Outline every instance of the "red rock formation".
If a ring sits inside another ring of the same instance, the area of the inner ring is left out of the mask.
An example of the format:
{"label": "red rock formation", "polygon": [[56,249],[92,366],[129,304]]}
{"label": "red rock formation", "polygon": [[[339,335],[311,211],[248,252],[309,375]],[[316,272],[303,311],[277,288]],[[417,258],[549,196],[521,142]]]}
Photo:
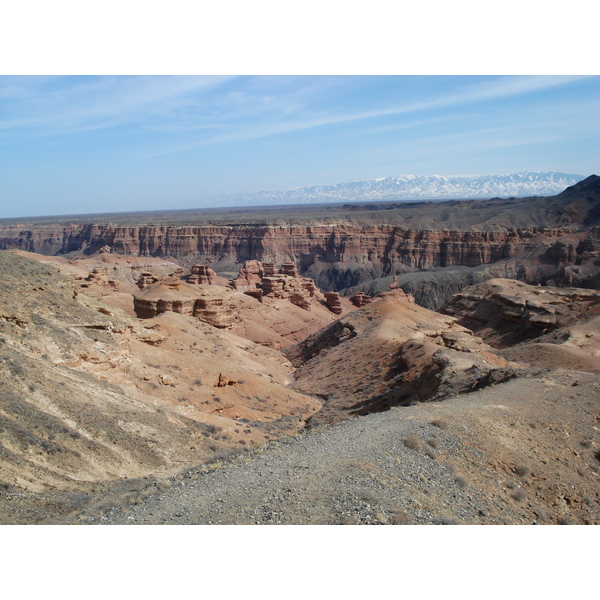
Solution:
{"label": "red rock formation", "polygon": [[324,294],[328,308],[335,314],[341,314],[342,310],[341,302],[340,300],[340,296],[338,292],[328,292]]}
{"label": "red rock formation", "polygon": [[246,260],[240,270],[236,279],[232,280],[231,284],[234,289],[242,291],[249,289],[254,289],[260,285],[264,274],[263,269],[263,264],[257,260]]}
{"label": "red rock formation", "polygon": [[262,303],[263,291],[260,287],[255,289],[249,289],[244,291],[244,294],[254,298],[258,300],[258,301]]}
{"label": "red rock formation", "polygon": [[[53,255],[80,252],[91,254],[108,248],[114,254],[161,257],[168,256],[190,262],[223,261],[239,263],[249,260],[233,285],[237,290],[255,288],[263,276],[274,277],[274,263],[282,264],[281,274],[297,277],[296,266],[303,272],[320,263],[336,264],[336,270],[359,271],[378,277],[410,270],[424,270],[454,266],[474,267],[513,259],[510,269],[527,280],[545,280],[556,275],[556,270],[546,267],[565,267],[574,262],[587,268],[582,270],[582,287],[593,286],[600,271],[600,265],[595,264],[600,230],[600,178],[594,176],[554,197],[482,202],[449,202],[441,209],[422,203],[389,216],[389,223],[374,224],[367,218],[364,224],[338,222],[334,223],[258,225],[246,224],[192,226],[118,226],[113,224],[23,225],[5,225],[0,227],[0,249],[18,249]],[[322,289],[330,289],[326,273],[317,281]],[[343,278],[344,288],[359,283],[350,276]],[[410,228],[407,223],[421,223],[421,228]],[[530,279],[526,272],[529,267],[536,272]],[[262,260],[268,261],[268,270],[262,266]]]}
{"label": "red rock formation", "polygon": [[306,297],[303,293],[293,292],[289,298],[291,303],[300,307],[308,311],[312,310],[311,309],[311,304],[310,299]]}
{"label": "red rock formation", "polygon": [[267,277],[268,276],[273,276],[277,274],[277,271],[275,263],[269,262],[263,262],[263,275]]}
{"label": "red rock formation", "polygon": [[411,304],[415,303],[414,295],[405,293],[402,289],[392,289],[392,290],[378,294],[375,299],[392,298]]}
{"label": "red rock formation", "polygon": [[279,273],[285,275],[295,278],[299,276],[296,264],[292,262],[287,262],[282,264],[279,270]]}
{"label": "red rock formation", "polygon": [[235,319],[234,311],[230,308],[225,306],[223,297],[202,297],[195,300],[193,312],[193,316],[200,320],[220,329],[230,327]]}
{"label": "red rock formation", "polygon": [[194,264],[191,268],[191,274],[186,281],[191,284],[210,285],[216,285],[216,273],[212,269],[207,266],[198,264]]}
{"label": "red rock formation", "polygon": [[268,277],[263,277],[260,285],[266,297],[282,299],[288,299],[294,304],[307,310],[311,310],[311,300],[316,295],[317,290],[313,280],[308,278],[303,278],[280,274]]}
{"label": "red rock formation", "polygon": [[153,274],[149,272],[142,272],[137,282],[137,286],[141,289],[143,289],[148,286],[156,282],[157,278],[153,276]]}
{"label": "red rock formation", "polygon": [[415,299],[413,295],[405,292],[401,289],[399,287],[396,276],[394,276],[389,291],[383,292],[377,295],[375,299],[391,298],[399,300],[411,304],[415,304]]}
{"label": "red rock formation", "polygon": [[371,297],[362,292],[359,292],[350,298],[350,301],[356,306],[360,308],[361,307],[372,302],[373,300]]}
{"label": "red rock formation", "polygon": [[[239,262],[252,260],[257,268],[263,255],[282,263],[307,261],[368,263],[390,265],[400,265],[421,269],[458,265],[473,266],[490,263],[510,257],[543,240],[558,241],[573,231],[556,227],[542,228],[509,229],[501,231],[433,231],[410,229],[388,225],[351,225],[347,224],[266,226],[239,225],[182,227],[168,226],[119,227],[112,225],[73,225],[64,226],[44,226],[25,228],[13,226],[0,227],[0,249],[20,249],[49,255],[84,250],[89,254],[109,245],[113,253],[146,256],[172,256],[176,258],[202,257],[227,258]],[[586,232],[572,243],[576,244],[590,236],[592,232]]]}

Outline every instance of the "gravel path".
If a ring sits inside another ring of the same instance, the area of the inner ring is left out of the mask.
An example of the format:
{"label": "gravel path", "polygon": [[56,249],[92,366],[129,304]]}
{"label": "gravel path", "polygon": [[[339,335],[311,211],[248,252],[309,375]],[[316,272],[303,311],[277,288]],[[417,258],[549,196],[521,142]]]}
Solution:
{"label": "gravel path", "polygon": [[[507,467],[507,452],[517,453],[513,461],[528,460],[527,442],[521,456],[519,424],[524,418],[532,432],[529,412],[521,416],[525,391],[528,410],[541,411],[540,403],[564,404],[564,390],[571,385],[568,372],[561,380],[517,380],[441,403],[399,408],[306,432],[295,438],[281,440],[225,461],[200,466],[167,480],[129,482],[127,489],[122,483],[83,510],[57,522],[95,524],[449,524],[575,522],[599,522],[598,496],[589,491],[597,488],[598,471],[592,455],[581,455],[580,497],[586,497],[587,509],[570,518],[559,505],[552,514],[542,483],[550,478],[543,473],[543,458],[526,477],[515,474]],[[598,377],[584,375],[577,393],[586,399],[575,413],[588,420],[598,409]],[[557,461],[563,460],[563,448],[551,438],[546,448],[541,436],[537,442],[545,459],[553,446]],[[490,428],[499,446],[481,446],[480,434]],[[505,438],[504,430],[515,430],[514,439]],[[576,489],[566,480],[557,482],[567,489]],[[543,429],[545,436],[555,429]],[[570,424],[560,421],[560,425],[569,428]]]}

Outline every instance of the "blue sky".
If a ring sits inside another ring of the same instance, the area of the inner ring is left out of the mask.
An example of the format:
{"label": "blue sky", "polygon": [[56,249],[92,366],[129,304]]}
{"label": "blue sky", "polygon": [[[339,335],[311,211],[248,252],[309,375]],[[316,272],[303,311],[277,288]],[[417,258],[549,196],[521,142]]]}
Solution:
{"label": "blue sky", "polygon": [[585,175],[600,172],[600,76],[299,76],[0,76],[0,217],[185,208],[193,208],[218,195],[410,174],[501,174],[527,170],[564,172]]}

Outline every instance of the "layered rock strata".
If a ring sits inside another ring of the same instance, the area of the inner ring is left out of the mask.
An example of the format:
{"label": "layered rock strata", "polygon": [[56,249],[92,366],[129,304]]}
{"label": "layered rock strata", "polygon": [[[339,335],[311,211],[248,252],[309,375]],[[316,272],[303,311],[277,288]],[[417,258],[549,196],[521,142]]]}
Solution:
{"label": "layered rock strata", "polygon": [[235,312],[226,303],[226,298],[231,292],[224,288],[213,286],[200,286],[166,279],[143,289],[134,295],[134,308],[136,316],[140,318],[153,318],[164,312],[170,311],[191,316],[220,329],[231,327],[235,319]]}
{"label": "layered rock strata", "polygon": [[342,308],[339,292],[328,292],[324,294],[328,308],[335,314],[341,314]]}
{"label": "layered rock strata", "polygon": [[191,274],[187,277],[187,282],[191,284],[210,285],[216,285],[216,273],[209,267],[204,265],[194,264],[191,268]]}
{"label": "layered rock strata", "polygon": [[25,250],[45,254],[61,254],[72,252],[91,254],[108,245],[114,253],[141,256],[169,256],[180,259],[203,257],[229,258],[238,263],[250,260],[297,264],[304,269],[315,261],[397,264],[417,269],[423,269],[456,265],[474,266],[511,257],[540,237],[556,241],[568,232],[560,228],[530,228],[501,231],[437,231],[417,230],[389,225],[353,225],[349,224],[317,225],[254,226],[244,225],[182,227],[169,226],[153,227],[148,226],[128,227],[89,224],[60,227],[0,228],[0,248]]}
{"label": "layered rock strata", "polygon": [[[576,288],[559,288],[547,286],[530,286],[519,281],[504,279],[491,279],[483,283],[467,288],[457,295],[441,311],[458,319],[458,323],[472,330],[492,346],[502,348],[533,339],[600,315],[600,292]],[[590,338],[594,335],[590,328]]]}
{"label": "layered rock strata", "polygon": [[355,306],[359,308],[363,306],[372,302],[373,300],[371,297],[362,292],[359,292],[350,298],[350,300]]}
{"label": "layered rock strata", "polygon": [[234,289],[243,291],[248,295],[262,301],[263,296],[278,299],[287,299],[294,304],[308,311],[311,310],[312,299],[317,295],[318,291],[312,279],[300,277],[294,263],[284,263],[277,274],[275,263],[263,263],[259,261],[252,260],[245,262],[240,270],[237,278],[231,281],[231,285]]}
{"label": "layered rock strata", "polygon": [[151,272],[142,272],[137,282],[137,286],[141,289],[143,289],[148,286],[154,283],[158,280]]}
{"label": "layered rock strata", "polygon": [[[523,273],[524,281],[559,276],[555,268],[536,269],[540,264],[563,268],[573,264],[583,267],[579,271],[565,271],[564,277],[580,287],[599,286],[600,265],[595,264],[600,244],[600,177],[593,175],[553,197],[502,200],[401,204],[391,211],[389,217],[373,219],[378,207],[367,207],[368,218],[360,221],[350,209],[338,221],[331,221],[325,212],[322,220],[308,225],[302,223],[206,225],[202,226],[87,224],[82,223],[26,225],[6,224],[0,227],[0,249],[19,249],[50,255],[73,253],[91,254],[109,249],[114,254],[161,257],[170,256],[189,264],[200,262],[238,264],[250,260],[262,262],[264,271],[260,273],[250,271],[236,281],[236,289],[253,288],[262,276],[274,276],[273,263],[284,264],[282,273],[295,276],[294,264],[302,275],[312,277],[320,288],[339,290],[373,279],[412,271],[461,266],[472,267],[513,260],[517,271],[534,266],[532,278]],[[323,273],[323,265],[333,265],[332,273]]]}

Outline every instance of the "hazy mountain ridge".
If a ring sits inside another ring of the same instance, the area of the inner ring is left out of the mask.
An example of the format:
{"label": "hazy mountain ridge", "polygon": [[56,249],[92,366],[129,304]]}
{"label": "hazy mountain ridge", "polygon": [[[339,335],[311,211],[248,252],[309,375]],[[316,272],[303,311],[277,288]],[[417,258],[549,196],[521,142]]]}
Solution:
{"label": "hazy mountain ridge", "polygon": [[285,190],[266,190],[221,197],[223,202],[239,205],[282,204],[295,204],[319,202],[410,200],[453,199],[470,199],[500,197],[521,197],[557,194],[585,178],[581,175],[552,172],[535,172],[528,171],[513,174],[497,175],[449,176],[435,175],[405,175],[368,180],[322,185],[315,185]]}

